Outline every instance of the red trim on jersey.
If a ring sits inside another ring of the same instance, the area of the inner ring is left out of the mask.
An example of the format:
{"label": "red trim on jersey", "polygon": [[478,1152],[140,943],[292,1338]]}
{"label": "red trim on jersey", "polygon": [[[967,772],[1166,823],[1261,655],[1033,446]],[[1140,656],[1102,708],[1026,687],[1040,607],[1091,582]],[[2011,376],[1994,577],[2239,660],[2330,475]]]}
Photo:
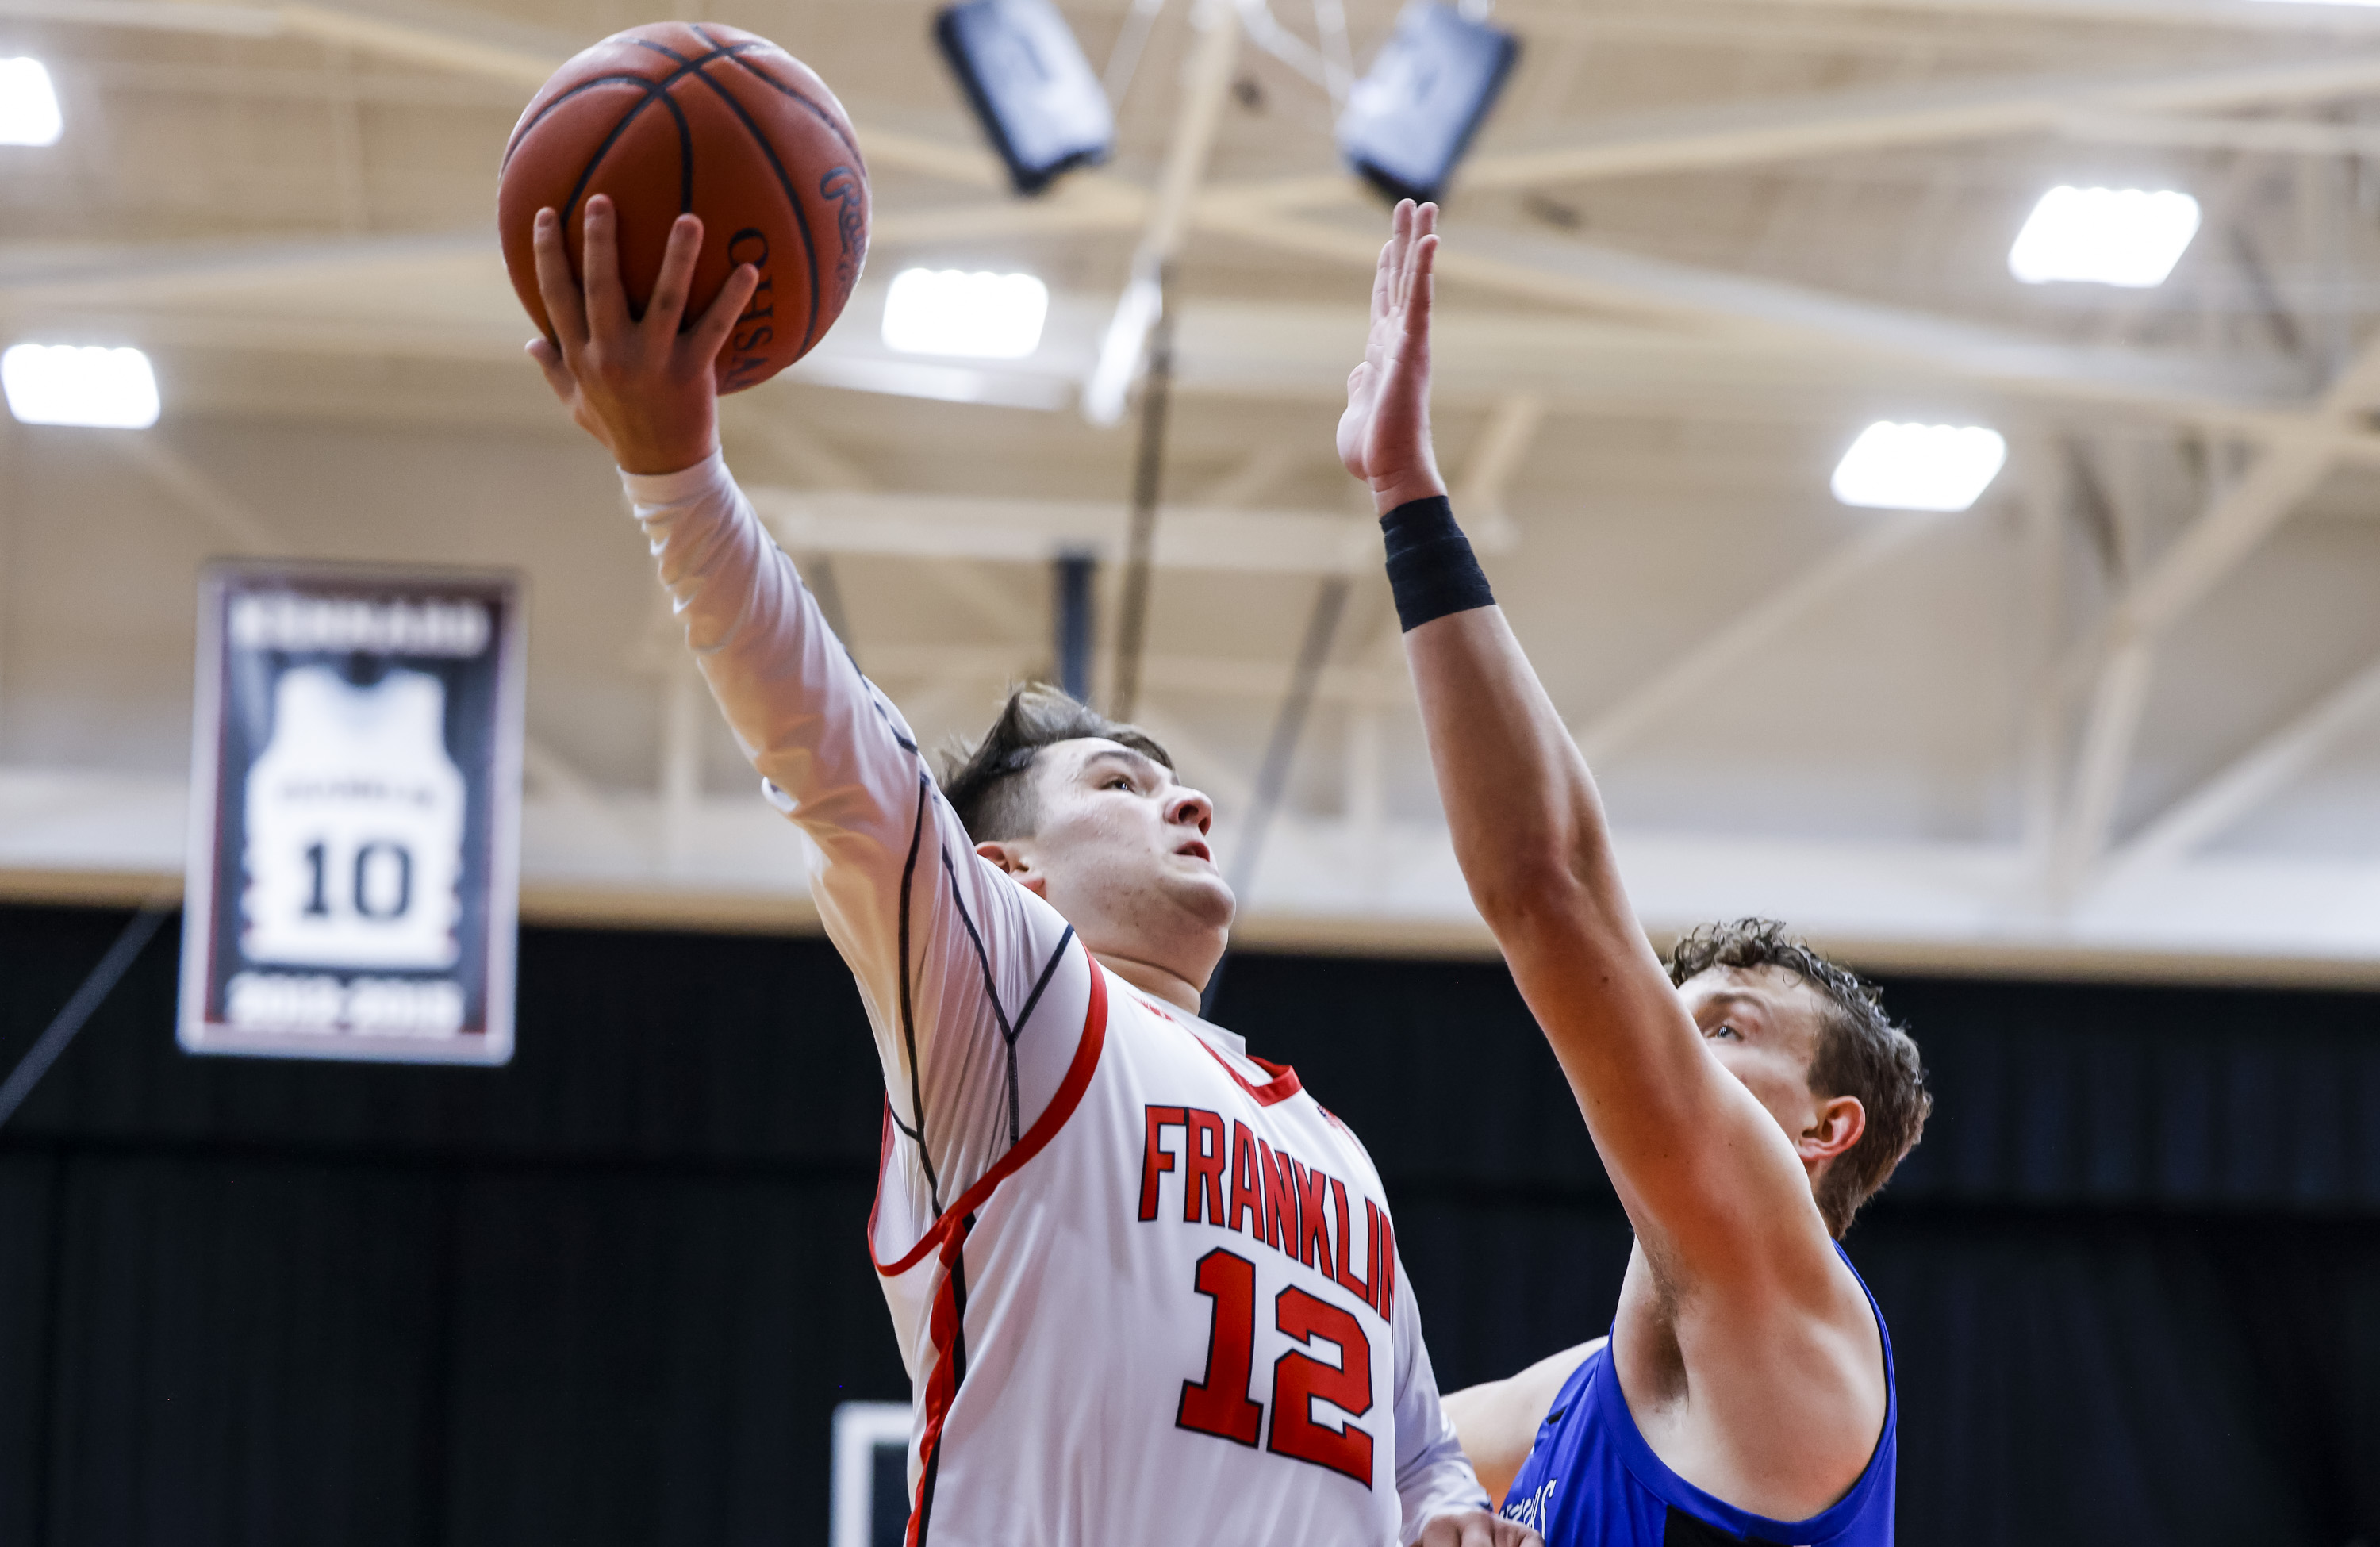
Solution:
{"label": "red trim on jersey", "polygon": [[[961,1331],[956,1273],[972,1217],[998,1185],[1044,1149],[1078,1106],[1095,1071],[1103,1047],[1107,1027],[1105,971],[1085,950],[1091,975],[1086,1020],[1073,1062],[1047,1108],[1018,1142],[939,1216],[917,1245],[895,1263],[885,1265],[874,1250],[876,1209],[872,1206],[867,1244],[870,1261],[883,1277],[898,1276],[921,1261],[929,1249],[938,1249],[941,1272],[928,1328],[936,1357],[925,1395],[926,1423],[917,1443],[920,1479],[931,1474],[946,1416],[955,1397],[958,1376],[953,1357]],[[916,1547],[923,1512],[913,1497],[907,1544]],[[889,1164],[892,1120],[888,1101],[885,1121],[885,1163]],[[877,1203],[881,1198],[881,1171]]]}
{"label": "red trim on jersey", "polygon": [[[1021,1139],[943,1212],[917,1244],[897,1261],[886,1265],[874,1251],[873,1217],[868,1244],[870,1260],[882,1276],[897,1276],[917,1264],[940,1239],[954,1231],[959,1221],[978,1210],[997,1186],[1042,1150],[1078,1106],[1096,1068],[1104,1042],[1107,1024],[1105,970],[1091,957],[1090,991],[1085,1024],[1073,1062],[1048,1106]],[[888,1105],[887,1126],[892,1122]]]}
{"label": "red trim on jersey", "polygon": [[1189,1027],[1166,1005],[1145,993],[1135,992],[1145,1006],[1162,1018],[1186,1031],[1200,1047],[1208,1053],[1259,1105],[1269,1106],[1297,1093],[1303,1088],[1293,1067],[1275,1064],[1251,1054],[1241,1054],[1274,1077],[1260,1087],[1248,1081],[1212,1046]]}
{"label": "red trim on jersey", "polygon": [[1261,1106],[1269,1106],[1298,1093],[1303,1088],[1293,1066],[1271,1063],[1253,1055],[1243,1055],[1274,1077],[1263,1085],[1251,1084],[1220,1053],[1194,1032],[1189,1032],[1194,1041],[1218,1062],[1237,1084]]}

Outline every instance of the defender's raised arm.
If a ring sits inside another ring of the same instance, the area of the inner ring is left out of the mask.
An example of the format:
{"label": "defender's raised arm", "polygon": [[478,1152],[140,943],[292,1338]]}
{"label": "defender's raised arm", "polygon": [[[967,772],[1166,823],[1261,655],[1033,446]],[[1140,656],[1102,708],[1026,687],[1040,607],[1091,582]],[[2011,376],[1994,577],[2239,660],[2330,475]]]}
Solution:
{"label": "defender's raised arm", "polygon": [[1694,1482],[1740,1505],[1794,1519],[1830,1504],[1862,1476],[1888,1407],[1877,1326],[1856,1278],[1836,1253],[1812,1180],[1859,1141],[1864,1123],[1857,1098],[1810,1094],[1805,1028],[1822,1009],[1802,986],[1749,973],[1680,991],[1639,927],[1624,889],[1602,806],[1586,765],[1498,606],[1448,504],[1428,445],[1429,338],[1437,243],[1434,209],[1402,205],[1375,277],[1372,334],[1339,432],[1342,460],[1372,486],[1437,782],[1466,883],[1562,1067],[1640,1240],[1611,1350],[1646,1438]]}

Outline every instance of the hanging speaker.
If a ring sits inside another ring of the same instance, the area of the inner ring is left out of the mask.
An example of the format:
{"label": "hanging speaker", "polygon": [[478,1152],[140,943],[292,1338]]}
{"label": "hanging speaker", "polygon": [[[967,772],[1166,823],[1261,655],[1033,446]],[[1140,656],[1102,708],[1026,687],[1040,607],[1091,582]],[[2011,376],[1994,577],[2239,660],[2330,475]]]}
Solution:
{"label": "hanging speaker", "polygon": [[1446,5],[1420,4],[1409,7],[1364,79],[1354,87],[1338,126],[1339,148],[1351,167],[1391,199],[1434,200],[1440,195],[1478,127],[1493,105],[1519,55],[1518,38],[1484,22],[1468,20]]}
{"label": "hanging speaker", "polygon": [[1103,89],[1066,22],[1050,0],[965,0],[937,14],[935,38],[1021,193],[1038,193],[1067,168],[1105,161],[1113,142],[1113,120]]}

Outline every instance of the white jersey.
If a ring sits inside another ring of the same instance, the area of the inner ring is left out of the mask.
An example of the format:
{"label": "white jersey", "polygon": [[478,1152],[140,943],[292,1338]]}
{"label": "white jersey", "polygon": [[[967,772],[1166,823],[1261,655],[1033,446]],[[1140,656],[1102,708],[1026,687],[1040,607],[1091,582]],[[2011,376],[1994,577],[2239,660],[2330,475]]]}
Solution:
{"label": "white jersey", "polygon": [[451,968],[456,961],[467,786],[444,741],[445,691],[441,680],[425,673],[396,669],[370,687],[352,686],[326,666],[310,665],[286,670],[274,686],[272,738],[251,766],[247,780],[241,949],[249,960],[273,964],[416,969]]}
{"label": "white jersey", "polygon": [[888,1097],[884,1150],[869,1238],[913,1386],[912,1547],[1211,1547],[1218,1542],[1367,1547],[1411,1541],[1434,1516],[1488,1504],[1442,1412],[1378,1177],[1361,1144],[1283,1069],[1247,1057],[1237,1037],[1143,994],[1096,964],[1055,910],[978,856],[896,710],[865,680],[717,457],[678,474],[625,479],[699,663],[769,795],[814,841],[813,893],[829,932],[855,974],[875,1033]]}

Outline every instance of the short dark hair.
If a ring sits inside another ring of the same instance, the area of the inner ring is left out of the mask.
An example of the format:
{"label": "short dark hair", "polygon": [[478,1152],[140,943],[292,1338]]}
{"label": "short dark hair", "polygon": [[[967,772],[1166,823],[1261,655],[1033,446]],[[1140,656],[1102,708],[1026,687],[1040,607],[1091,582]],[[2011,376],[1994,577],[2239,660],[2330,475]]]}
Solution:
{"label": "short dark hair", "polygon": [[1861,1102],[1867,1122],[1862,1137],[1820,1175],[1815,1199],[1831,1234],[1840,1238],[1865,1200],[1882,1188],[1900,1161],[1918,1141],[1933,1104],[1918,1047],[1906,1029],[1888,1018],[1876,986],[1819,955],[1773,920],[1745,919],[1694,928],[1678,941],[1668,964],[1672,983],[1680,985],[1710,969],[1777,968],[1791,973],[1816,992],[1825,1007],[1807,1077],[1812,1092],[1827,1097],[1849,1094]]}
{"label": "short dark hair", "polygon": [[1031,836],[1038,824],[1040,804],[1028,774],[1043,748],[1070,739],[1106,738],[1143,754],[1171,770],[1175,766],[1163,747],[1138,727],[1109,720],[1060,688],[1034,682],[1012,689],[995,724],[973,748],[961,746],[945,754],[941,790],[972,838],[980,843]]}

